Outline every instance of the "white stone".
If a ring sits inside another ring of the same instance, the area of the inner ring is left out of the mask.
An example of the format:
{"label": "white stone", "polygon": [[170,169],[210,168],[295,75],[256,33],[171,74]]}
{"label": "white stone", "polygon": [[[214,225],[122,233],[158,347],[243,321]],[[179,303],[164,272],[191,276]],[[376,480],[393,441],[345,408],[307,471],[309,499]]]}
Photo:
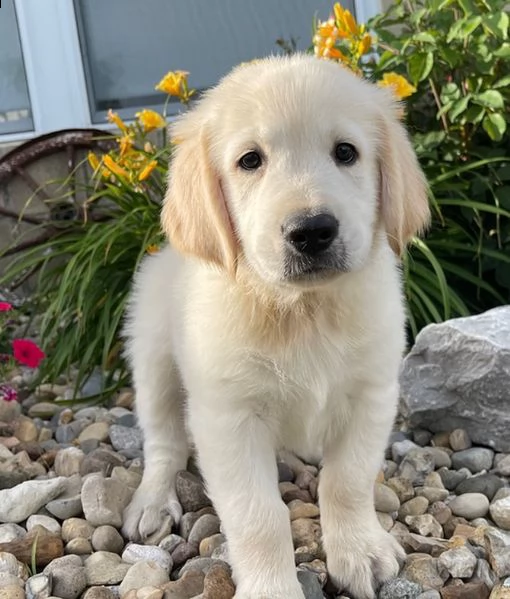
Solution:
{"label": "white stone", "polygon": [[18,523],[26,519],[64,491],[66,488],[66,480],[63,476],[54,479],[26,481],[12,488],[8,489],[0,490],[0,522],[5,522]]}

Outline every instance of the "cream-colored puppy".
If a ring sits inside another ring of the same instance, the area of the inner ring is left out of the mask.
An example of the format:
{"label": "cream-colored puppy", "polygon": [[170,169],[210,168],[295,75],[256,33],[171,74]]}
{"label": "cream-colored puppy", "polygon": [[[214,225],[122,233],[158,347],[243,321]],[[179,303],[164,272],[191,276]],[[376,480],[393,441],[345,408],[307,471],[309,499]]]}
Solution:
{"label": "cream-colored puppy", "polygon": [[303,599],[296,574],[288,511],[279,494],[275,452],[284,447],[307,459],[322,459],[319,493],[323,542],[331,579],[359,599],[371,599],[380,583],[396,575],[402,551],[393,537],[380,528],[374,509],[373,487],[396,411],[398,388],[397,374],[405,342],[405,319],[398,259],[407,241],[425,225],[429,214],[425,182],[391,96],[336,64],[306,56],[269,59],[238,67],[173,126],[177,147],[172,163],[161,219],[172,247],[146,259],[136,277],[127,326],[128,352],[133,370],[139,420],[144,433],[145,470],[142,482],[125,514],[124,530],[131,538],[143,540],[156,531],[168,513],[176,522],[182,514],[175,491],[175,474],[187,465],[189,430],[209,492],[225,531],[239,599]]}

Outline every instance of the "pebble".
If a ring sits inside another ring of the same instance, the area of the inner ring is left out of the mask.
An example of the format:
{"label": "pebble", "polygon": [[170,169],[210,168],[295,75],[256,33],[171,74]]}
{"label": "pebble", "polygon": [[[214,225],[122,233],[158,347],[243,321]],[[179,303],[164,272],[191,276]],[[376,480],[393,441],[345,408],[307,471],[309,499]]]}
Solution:
{"label": "pebble", "polygon": [[471,477],[470,477],[459,483],[455,489],[455,493],[459,495],[467,493],[482,493],[491,501],[494,497],[496,493],[505,484],[497,475],[490,473],[486,473]]}
{"label": "pebble", "polygon": [[198,544],[205,538],[220,532],[220,521],[217,515],[209,514],[204,514],[195,522],[188,536],[188,542]]}
{"label": "pebble", "polygon": [[165,570],[170,571],[173,565],[171,556],[169,552],[157,546],[134,544],[136,543],[129,543],[124,550],[122,554],[122,560],[130,565],[142,561],[150,561],[155,563]]}
{"label": "pebble", "polygon": [[11,584],[0,587],[0,599],[26,599],[25,591],[16,584],[12,585]]}
{"label": "pebble", "polygon": [[417,598],[418,599],[441,599],[441,596],[439,592],[435,590],[429,590],[420,594]]}
{"label": "pebble", "polygon": [[502,456],[502,458],[496,463],[497,469],[499,473],[500,474],[507,477],[510,477],[510,455],[505,455],[507,456]]}
{"label": "pebble", "polygon": [[463,429],[456,429],[450,433],[449,438],[449,444],[452,449],[457,452],[465,450],[470,448],[472,444],[471,440],[467,432]]}
{"label": "pebble", "polygon": [[490,506],[490,512],[492,520],[501,528],[505,530],[510,530],[510,496],[505,497],[494,501]]}
{"label": "pebble", "polygon": [[429,505],[429,501],[424,497],[418,497],[413,498],[401,505],[400,509],[398,511],[398,519],[403,522],[407,516],[415,516],[425,514]]}
{"label": "pebble", "polygon": [[85,555],[90,555],[93,551],[92,545],[89,539],[78,537],[68,542],[65,548],[65,554]]}
{"label": "pebble", "polygon": [[181,569],[179,573],[179,578],[186,572],[192,570],[201,571],[205,576],[211,567],[215,565],[219,565],[222,567],[228,567],[228,564],[222,560],[216,558],[200,557],[196,557],[189,560]]}
{"label": "pebble", "polygon": [[403,578],[396,578],[383,585],[379,592],[378,599],[418,599],[423,589],[419,584],[410,581]]}
{"label": "pebble", "polygon": [[29,517],[25,525],[28,532],[29,531],[36,526],[40,525],[47,529],[50,532],[60,536],[62,529],[61,525],[53,518],[45,515],[35,514]]}
{"label": "pebble", "polygon": [[473,447],[459,452],[455,452],[452,456],[452,463],[455,469],[458,470],[464,467],[474,474],[492,468],[494,457],[494,451],[487,448]]}
{"label": "pebble", "polygon": [[63,476],[51,479],[41,480],[25,481],[13,488],[0,490],[0,522],[5,522],[18,523],[25,520],[65,490],[66,480]]}
{"label": "pebble", "polygon": [[413,559],[409,559],[403,571],[402,576],[407,579],[420,585],[426,590],[431,589],[440,590],[444,585],[444,581],[439,572],[437,559],[427,555],[416,554]]}
{"label": "pebble", "polygon": [[84,563],[88,585],[114,585],[119,583],[123,580],[131,566],[129,564],[123,563],[120,556],[113,553],[102,551],[97,551],[87,558]]}
{"label": "pebble", "polygon": [[123,426],[120,424],[113,424],[109,429],[109,434],[112,445],[116,451],[122,450],[141,449],[143,444],[143,435],[141,429],[131,426]]}
{"label": "pebble", "polygon": [[95,422],[90,424],[83,429],[78,437],[79,444],[90,439],[96,439],[100,442],[106,442],[109,438],[109,434],[110,426],[108,422]]}
{"label": "pebble", "polygon": [[81,501],[84,515],[88,522],[94,526],[109,525],[119,528],[122,524],[122,519],[123,511],[129,502],[132,496],[132,490],[114,479],[106,479],[98,474],[92,474],[84,481],[81,494]]}
{"label": "pebble", "polygon": [[164,584],[169,581],[169,573],[154,562],[140,561],[130,566],[125,576],[120,585],[120,594],[122,598],[128,591],[133,589],[137,590],[145,586],[153,586],[157,587]]}
{"label": "pebble", "polygon": [[294,547],[309,546],[313,543],[320,543],[321,533],[320,525],[317,520],[302,518],[291,522],[291,526],[292,538],[294,543]]}
{"label": "pebble", "polygon": [[51,577],[52,583],[52,593],[64,599],[77,599],[84,590],[87,584],[87,578],[81,558],[75,555],[68,555],[53,560],[44,570],[43,574]]}
{"label": "pebble", "polygon": [[485,530],[484,535],[488,556],[488,560],[493,570],[498,577],[510,576],[510,534],[495,528],[490,527]]}
{"label": "pebble", "polygon": [[124,545],[124,540],[120,533],[112,525],[103,525],[98,527],[93,531],[91,539],[92,546],[95,551],[102,551],[119,554],[122,552]]}
{"label": "pebble", "polygon": [[85,456],[84,452],[80,449],[75,447],[71,447],[65,448],[57,452],[53,466],[55,471],[58,476],[64,476],[68,477],[80,473],[81,464]]}
{"label": "pebble", "polygon": [[390,487],[380,483],[375,483],[374,492],[375,509],[380,512],[385,513],[392,513],[397,511],[400,507],[400,501],[394,490]]}
{"label": "pebble", "polygon": [[179,535],[175,534],[171,534],[164,537],[158,544],[159,547],[171,553],[172,553],[177,546],[185,542],[186,540]]}
{"label": "pebble", "polygon": [[426,476],[435,469],[435,464],[434,457],[429,448],[416,448],[408,452],[400,464],[398,471],[398,475],[409,480],[414,484],[418,485],[422,485]]}
{"label": "pebble", "polygon": [[118,599],[118,595],[108,588],[103,586],[94,586],[87,589],[82,599]]}
{"label": "pebble", "polygon": [[442,481],[445,488],[451,491],[455,490],[458,485],[467,478],[468,475],[467,472],[460,472],[452,470],[446,468],[442,468],[438,470],[439,477],[440,476]]}
{"label": "pebble", "polygon": [[443,552],[438,559],[440,565],[447,570],[450,575],[454,578],[469,579],[473,574],[478,560],[466,546],[452,549]]}
{"label": "pebble", "polygon": [[205,575],[204,582],[203,599],[233,599],[235,592],[235,587],[231,577],[228,571],[220,565],[213,565]]}
{"label": "pebble", "polygon": [[179,501],[182,507],[184,512],[194,512],[211,505],[211,501],[206,494],[202,483],[198,477],[187,471],[180,471],[176,477],[176,489]]}
{"label": "pebble", "polygon": [[437,538],[440,538],[444,536],[443,529],[437,520],[430,514],[422,514],[424,515],[406,516],[405,521],[409,526],[410,530],[419,534],[425,537],[429,536]]}
{"label": "pebble", "polygon": [[485,516],[489,510],[489,501],[487,497],[480,493],[466,493],[457,497],[456,497],[448,504],[454,515],[463,517],[469,520]]}
{"label": "pebble", "polygon": [[18,539],[22,538],[26,534],[26,530],[22,527],[17,524],[11,523],[7,523],[5,524],[0,524],[0,543],[6,543]]}
{"label": "pebble", "polygon": [[305,503],[298,499],[291,501],[288,505],[290,516],[291,521],[301,518],[315,518],[320,515],[320,511],[318,506],[312,503]]}
{"label": "pebble", "polygon": [[191,570],[184,573],[178,580],[169,582],[160,587],[165,590],[165,599],[184,599],[193,598],[198,599],[204,589],[204,580],[205,576],[203,572],[195,570]]}
{"label": "pebble", "polygon": [[304,594],[306,599],[322,599],[323,597],[322,588],[318,578],[314,573],[308,570],[299,570],[297,574],[298,579],[300,583]]}
{"label": "pebble", "polygon": [[85,519],[72,517],[73,518],[66,519],[62,524],[62,538],[66,543],[75,538],[82,538],[91,539],[92,535],[94,531],[94,527],[88,522]]}
{"label": "pebble", "polygon": [[48,575],[40,573],[32,576],[26,581],[25,587],[26,599],[44,599],[50,596],[52,589],[52,581]]}

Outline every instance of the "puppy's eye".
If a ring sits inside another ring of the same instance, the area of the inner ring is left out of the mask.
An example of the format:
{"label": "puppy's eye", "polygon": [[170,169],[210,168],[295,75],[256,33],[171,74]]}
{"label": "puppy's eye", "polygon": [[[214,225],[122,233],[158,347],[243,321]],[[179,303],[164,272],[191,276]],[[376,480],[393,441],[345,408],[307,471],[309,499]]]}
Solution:
{"label": "puppy's eye", "polygon": [[354,163],[357,159],[358,155],[355,147],[351,144],[342,142],[337,144],[334,149],[334,157],[337,163],[343,165],[350,165]]}
{"label": "puppy's eye", "polygon": [[241,157],[238,163],[240,167],[246,170],[256,170],[261,166],[262,162],[262,157],[258,152],[254,151],[250,151]]}

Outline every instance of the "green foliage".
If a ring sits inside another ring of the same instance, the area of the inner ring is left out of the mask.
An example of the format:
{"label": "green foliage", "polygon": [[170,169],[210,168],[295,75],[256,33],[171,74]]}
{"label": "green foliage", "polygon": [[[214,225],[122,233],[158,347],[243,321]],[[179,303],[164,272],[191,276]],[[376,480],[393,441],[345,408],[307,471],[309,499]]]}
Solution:
{"label": "green foliage", "polygon": [[367,74],[378,79],[386,72],[393,71],[409,78],[418,89],[406,102],[407,120],[417,154],[431,186],[432,226],[425,240],[415,242],[405,260],[406,288],[412,331],[414,335],[425,324],[455,316],[479,312],[510,300],[510,136],[508,127],[510,98],[510,44],[508,40],[509,18],[503,0],[398,0],[387,12],[373,19],[368,25],[377,35],[380,61],[366,65]]}

